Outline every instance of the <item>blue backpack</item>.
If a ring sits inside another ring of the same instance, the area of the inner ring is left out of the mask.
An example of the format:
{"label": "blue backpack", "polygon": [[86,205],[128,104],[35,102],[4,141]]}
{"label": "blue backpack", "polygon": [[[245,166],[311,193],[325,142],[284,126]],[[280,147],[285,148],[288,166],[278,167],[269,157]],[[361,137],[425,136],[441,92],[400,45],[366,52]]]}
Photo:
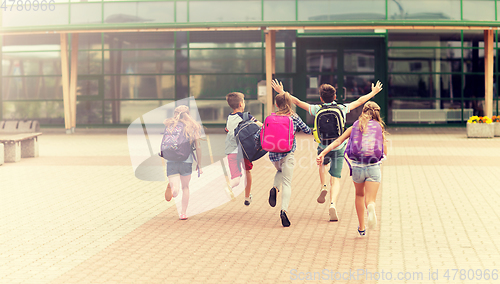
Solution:
{"label": "blue backpack", "polygon": [[259,159],[268,153],[264,149],[263,151],[260,142],[259,135],[257,135],[261,130],[259,126],[254,122],[250,120],[248,112],[243,112],[243,119],[234,130],[234,136],[238,145],[242,148],[243,156],[251,162]]}
{"label": "blue backpack", "polygon": [[184,134],[184,128],[185,126],[180,120],[174,128],[165,128],[163,135],[161,146],[161,151],[160,156],[169,161],[184,161],[189,158],[189,155],[194,151],[193,146],[188,139]]}

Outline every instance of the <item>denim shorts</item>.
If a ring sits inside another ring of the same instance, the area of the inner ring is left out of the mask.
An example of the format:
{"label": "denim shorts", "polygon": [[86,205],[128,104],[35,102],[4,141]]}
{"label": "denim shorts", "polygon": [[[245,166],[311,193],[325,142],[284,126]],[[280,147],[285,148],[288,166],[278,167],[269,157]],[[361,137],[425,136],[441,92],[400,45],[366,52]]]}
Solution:
{"label": "denim shorts", "polygon": [[167,164],[167,177],[179,174],[179,175],[183,176],[187,176],[191,175],[192,171],[192,163],[180,162],[172,161],[168,161]]}
{"label": "denim shorts", "polygon": [[352,168],[352,178],[355,183],[362,183],[366,181],[373,182],[381,182],[381,173],[380,164],[374,164],[372,165],[368,165],[360,167],[354,166]]}

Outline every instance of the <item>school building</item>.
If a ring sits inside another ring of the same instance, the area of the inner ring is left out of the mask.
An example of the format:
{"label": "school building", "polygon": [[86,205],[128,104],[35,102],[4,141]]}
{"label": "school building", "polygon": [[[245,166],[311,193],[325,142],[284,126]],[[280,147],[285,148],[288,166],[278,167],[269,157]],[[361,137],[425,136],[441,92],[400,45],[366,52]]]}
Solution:
{"label": "school building", "polygon": [[[162,105],[191,96],[195,97],[203,123],[207,126],[221,126],[230,110],[224,96],[231,91],[245,92],[248,110],[259,119],[273,110],[270,81],[274,77],[284,81],[285,89],[306,102],[319,102],[318,86],[325,83],[336,86],[338,102],[349,102],[370,91],[372,81],[381,80],[385,89],[373,99],[381,106],[385,122],[390,125],[463,125],[471,115],[495,115],[499,109],[497,84],[500,72],[497,62],[498,32],[500,25],[500,0],[237,0],[233,1],[183,0],[144,1],[110,0],[18,0],[2,2],[0,9],[0,38],[2,65],[0,72],[0,119],[38,119],[42,126],[65,127],[69,132],[76,127],[112,127],[127,126],[141,115]],[[313,122],[304,111],[297,110],[304,120]],[[353,122],[361,110],[357,109],[347,120]]]}

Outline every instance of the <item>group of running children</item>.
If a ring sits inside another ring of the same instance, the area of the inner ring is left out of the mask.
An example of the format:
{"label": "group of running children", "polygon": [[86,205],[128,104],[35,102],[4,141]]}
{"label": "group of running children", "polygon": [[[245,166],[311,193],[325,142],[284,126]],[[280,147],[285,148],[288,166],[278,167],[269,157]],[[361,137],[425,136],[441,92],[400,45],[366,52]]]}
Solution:
{"label": "group of running children", "polygon": [[[258,121],[245,110],[245,94],[238,92],[231,92],[226,97],[227,102],[233,111],[228,116],[225,129],[227,133],[225,147],[230,173],[230,186],[234,187],[238,185],[242,176],[241,167],[245,170],[245,205],[250,205],[252,201],[251,191],[253,162],[267,153],[276,170],[273,186],[269,193],[269,205],[275,208],[278,193],[281,193],[281,207],[280,216],[283,227],[289,227],[291,223],[287,215],[291,196],[292,177],[295,163],[294,154],[296,147],[295,133],[301,131],[307,134],[313,134],[315,140],[318,144],[316,161],[318,165],[321,185],[318,191],[317,203],[325,203],[328,192],[326,170],[326,166],[330,164],[328,172],[330,176],[330,205],[329,209],[330,221],[339,221],[339,214],[336,204],[340,189],[340,181],[344,160],[344,152],[349,158],[348,162],[356,192],[355,205],[359,223],[358,232],[362,237],[366,234],[365,219],[365,208],[368,216],[368,226],[371,230],[376,224],[375,200],[381,180],[380,164],[387,152],[386,134],[385,127],[380,115],[380,108],[376,103],[369,100],[383,89],[379,81],[372,85],[372,91],[351,103],[336,104],[336,89],[327,83],[319,86],[320,104],[311,104],[301,101],[284,90],[282,83],[277,80],[272,80],[272,88],[278,93],[275,98],[277,111],[265,118],[264,123]],[[189,114],[189,109],[185,106],[178,106],[174,112],[174,117],[163,121],[166,127],[162,145],[163,158],[167,159],[167,170],[168,183],[164,198],[168,201],[177,196],[181,187],[183,191],[180,220],[187,219],[186,212],[189,200],[189,183],[192,171],[193,157],[200,164],[201,153],[198,141],[201,127]],[[168,143],[169,139],[179,144],[179,137],[198,147],[192,147],[191,155],[169,159],[172,155],[167,148],[179,150]],[[292,103],[315,116],[314,130],[310,129],[293,110]],[[352,110],[363,105],[363,110],[357,121],[350,127],[345,129],[346,115]]]}

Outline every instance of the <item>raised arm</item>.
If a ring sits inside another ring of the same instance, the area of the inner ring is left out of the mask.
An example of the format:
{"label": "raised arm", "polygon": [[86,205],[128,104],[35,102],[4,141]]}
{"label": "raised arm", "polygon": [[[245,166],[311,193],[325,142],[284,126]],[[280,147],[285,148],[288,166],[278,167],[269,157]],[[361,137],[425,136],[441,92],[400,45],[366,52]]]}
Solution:
{"label": "raised arm", "polygon": [[349,138],[352,130],[352,126],[351,126],[338,138],[334,141],[318,155],[316,160],[318,165],[321,165],[323,162],[324,156],[331,151],[340,145],[348,138]]}
{"label": "raised arm", "polygon": [[372,82],[372,91],[369,93],[363,96],[362,96],[355,101],[349,104],[351,110],[356,108],[362,105],[373,97],[382,90],[382,83],[379,81],[378,80],[375,86]]}
{"label": "raised arm", "polygon": [[[291,94],[292,102],[292,103],[301,108],[309,112],[310,106],[308,103],[301,101],[297,98],[292,95]],[[283,86],[282,82],[281,82],[276,79],[273,79],[271,83],[272,88],[278,93],[281,94],[285,92]]]}

